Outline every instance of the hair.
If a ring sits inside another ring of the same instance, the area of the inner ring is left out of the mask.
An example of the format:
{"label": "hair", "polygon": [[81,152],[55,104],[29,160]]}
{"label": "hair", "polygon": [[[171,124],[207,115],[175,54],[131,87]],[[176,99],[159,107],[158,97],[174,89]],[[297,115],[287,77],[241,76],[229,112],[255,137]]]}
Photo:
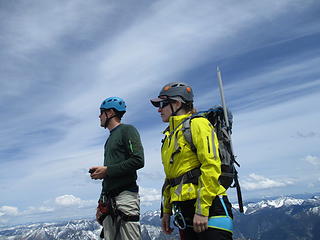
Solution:
{"label": "hair", "polygon": [[183,108],[186,112],[190,112],[192,114],[196,113],[198,111],[194,108],[193,103],[194,102],[185,102],[187,103],[182,103],[182,110]]}
{"label": "hair", "polygon": [[115,114],[119,119],[120,121],[121,119],[125,113],[127,111],[119,111],[114,108],[112,108],[115,113]]}

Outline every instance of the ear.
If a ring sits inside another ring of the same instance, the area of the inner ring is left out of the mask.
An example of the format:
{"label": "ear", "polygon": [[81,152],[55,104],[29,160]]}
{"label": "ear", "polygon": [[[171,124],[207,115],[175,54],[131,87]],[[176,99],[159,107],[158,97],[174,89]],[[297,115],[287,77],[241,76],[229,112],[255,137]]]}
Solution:
{"label": "ear", "polygon": [[107,117],[115,115],[114,114],[114,110],[112,109],[107,109],[106,111]]}

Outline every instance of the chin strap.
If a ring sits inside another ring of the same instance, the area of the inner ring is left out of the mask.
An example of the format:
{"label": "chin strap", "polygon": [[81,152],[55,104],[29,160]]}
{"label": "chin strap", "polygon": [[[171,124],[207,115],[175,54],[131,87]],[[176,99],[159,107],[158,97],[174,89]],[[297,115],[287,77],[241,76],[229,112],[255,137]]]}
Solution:
{"label": "chin strap", "polygon": [[172,112],[171,116],[176,116],[178,112],[182,109],[182,104],[175,112],[172,105],[170,102],[170,107]]}
{"label": "chin strap", "polygon": [[114,115],[109,118],[108,119],[107,115],[105,111],[106,119],[104,126],[105,130],[109,124],[110,120],[118,115]]}

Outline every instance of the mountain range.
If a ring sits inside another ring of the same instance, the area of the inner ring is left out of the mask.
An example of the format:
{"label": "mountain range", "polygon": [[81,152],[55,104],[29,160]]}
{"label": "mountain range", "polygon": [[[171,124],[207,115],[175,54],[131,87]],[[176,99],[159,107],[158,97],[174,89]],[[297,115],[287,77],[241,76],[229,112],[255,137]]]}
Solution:
{"label": "mountain range", "polygon": [[[234,239],[237,240],[297,240],[320,240],[320,193],[306,199],[289,196],[271,199],[245,203],[244,208],[244,214],[238,212],[236,203],[234,206]],[[88,219],[83,219],[79,220],[71,220],[67,222],[30,224],[7,227],[0,228],[0,240],[62,240],[66,239],[85,240],[99,239],[101,227],[96,221]],[[176,229],[172,235],[166,235],[161,231],[160,224],[160,210],[155,211],[148,211],[141,216],[142,240],[168,240],[179,239]]]}

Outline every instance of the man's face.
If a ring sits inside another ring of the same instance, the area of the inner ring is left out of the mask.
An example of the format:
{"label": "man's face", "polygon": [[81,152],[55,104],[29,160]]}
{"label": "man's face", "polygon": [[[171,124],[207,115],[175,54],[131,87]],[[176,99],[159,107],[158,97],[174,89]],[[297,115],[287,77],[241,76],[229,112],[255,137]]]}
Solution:
{"label": "man's face", "polygon": [[106,110],[108,109],[102,109],[101,108],[99,117],[100,119],[100,125],[101,127],[105,127],[106,122],[108,118],[108,116],[110,113],[110,109]]}

